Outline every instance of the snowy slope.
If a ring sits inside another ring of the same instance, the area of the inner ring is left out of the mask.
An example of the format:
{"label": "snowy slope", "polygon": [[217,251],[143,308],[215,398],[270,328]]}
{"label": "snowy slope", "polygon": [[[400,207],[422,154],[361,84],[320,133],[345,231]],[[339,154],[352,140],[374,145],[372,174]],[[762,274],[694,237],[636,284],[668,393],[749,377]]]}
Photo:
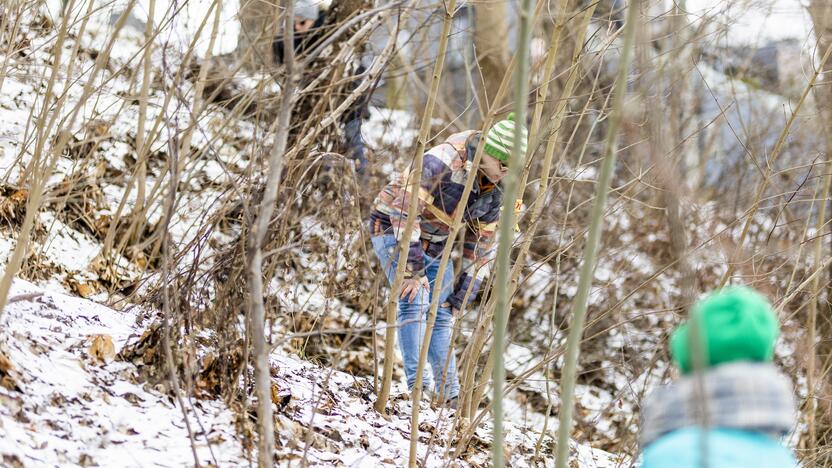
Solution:
{"label": "snowy slope", "polygon": [[[46,291],[24,281],[15,282],[3,319],[5,325],[0,332],[0,458],[6,466],[185,466],[193,464],[191,442],[180,410],[171,397],[135,382],[135,366],[112,359],[122,345],[141,331],[135,311],[120,312],[84,299]],[[409,454],[410,402],[401,391],[391,404],[391,415],[388,419],[373,411],[372,381],[322,367],[277,352],[271,357],[277,410],[278,452],[276,457],[281,467],[305,457],[312,466],[403,466]],[[235,415],[219,400],[185,400],[200,464],[228,466],[248,465],[246,449],[235,431]],[[453,421],[448,412],[434,411],[425,402],[421,410],[419,458],[428,457],[428,466],[446,466],[447,450],[453,448],[445,433]],[[551,437],[545,438],[540,460],[531,460],[538,434],[510,423],[506,439],[512,466],[552,466]],[[470,449],[459,456],[457,466],[480,466],[489,464],[490,425],[482,425],[477,431]],[[572,449],[579,466],[610,467],[619,465],[621,458],[577,444]],[[112,349],[94,343],[101,336],[112,338]]]}
{"label": "snowy slope", "polygon": [[[173,405],[169,397],[145,388],[133,381],[135,369],[132,365],[112,360],[113,353],[103,352],[106,364],[93,356],[90,350],[95,336],[104,335],[111,338],[116,352],[136,330],[136,313],[116,311],[90,301],[61,294],[48,292],[20,279],[15,282],[10,298],[21,297],[32,292],[41,295],[11,303],[3,314],[4,324],[0,333],[0,359],[6,357],[13,367],[6,371],[14,384],[0,388],[0,452],[4,465],[43,466],[185,466],[193,463],[190,443],[180,409]],[[191,422],[197,429],[196,445],[200,463],[216,461],[223,465],[243,463],[242,448],[233,431],[233,414],[218,401],[193,401],[189,411]]]}

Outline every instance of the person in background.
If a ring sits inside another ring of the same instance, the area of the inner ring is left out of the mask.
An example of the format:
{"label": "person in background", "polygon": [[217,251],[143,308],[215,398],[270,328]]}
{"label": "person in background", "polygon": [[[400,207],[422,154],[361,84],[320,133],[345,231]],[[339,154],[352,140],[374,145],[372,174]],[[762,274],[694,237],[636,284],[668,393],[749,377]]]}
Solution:
{"label": "person in background", "polygon": [[[326,19],[326,13],[318,8],[317,3],[312,0],[297,0],[294,6],[294,36],[293,41],[295,54],[300,55],[307,51],[322,39],[324,32],[322,28]],[[273,53],[276,63],[283,63],[285,55],[283,40],[282,36],[277,36],[272,43]]]}
{"label": "person in background", "polygon": [[[408,387],[411,391],[416,381],[419,355],[432,295],[439,293],[439,306],[427,355],[433,376],[433,389],[427,369],[423,379],[425,390],[429,395],[434,388],[436,396],[443,395],[451,408],[456,408],[459,386],[455,358],[451,348],[451,333],[453,318],[462,307],[466,297],[471,301],[476,297],[482,281],[488,277],[503,194],[500,183],[506,173],[506,165],[515,146],[525,154],[527,142],[527,130],[522,127],[523,141],[514,141],[515,122],[510,114],[508,119],[500,121],[485,133],[473,130],[456,133],[424,154],[413,233],[405,242],[409,249],[404,281],[398,303],[398,341],[404,364]],[[369,220],[369,226],[373,248],[390,283],[395,280],[398,257],[398,246],[404,233],[411,196],[407,185],[408,173],[397,175],[378,195]],[[457,209],[464,209],[462,220],[465,225],[462,266],[459,276],[455,279],[452,265],[448,266],[442,279],[437,279],[440,258],[448,238],[452,218]],[[465,207],[458,207],[466,180],[471,171],[475,171],[475,182]],[[483,135],[485,139],[484,154],[479,167],[472,167],[477,145]],[[447,364],[447,375],[442,376]]]}
{"label": "person in background", "polygon": [[[323,27],[327,18],[325,10],[321,10],[315,0],[296,0],[294,7],[294,52],[299,56],[314,49],[326,36],[326,28]],[[363,120],[369,116],[368,108],[370,97],[369,92],[359,98],[341,117],[343,125],[345,139],[346,157],[355,161],[356,165],[356,172],[363,177],[369,164],[366,154],[366,146],[361,130]],[[276,62],[282,64],[285,56],[283,37],[278,35],[272,43],[273,56]],[[356,77],[365,73],[365,68],[359,63],[355,72]],[[351,93],[357,86],[357,80],[353,80],[348,88]]]}
{"label": "person in background", "polygon": [[[711,468],[743,467],[776,468],[797,466],[792,452],[782,445],[780,439],[795,427],[795,402],[791,381],[772,364],[775,342],[779,332],[778,320],[768,301],[760,294],[746,287],[735,287],[715,292],[694,305],[690,320],[697,322],[703,347],[692,346],[690,321],[680,326],[670,337],[670,351],[683,376],[664,388],[657,389],[646,399],[641,411],[642,419],[640,441],[643,468],[691,468],[705,466],[702,462],[703,446],[707,456],[707,466]],[[700,376],[693,372],[693,356],[695,352],[703,353],[705,368]],[[704,383],[704,393],[697,390],[700,383]]]}

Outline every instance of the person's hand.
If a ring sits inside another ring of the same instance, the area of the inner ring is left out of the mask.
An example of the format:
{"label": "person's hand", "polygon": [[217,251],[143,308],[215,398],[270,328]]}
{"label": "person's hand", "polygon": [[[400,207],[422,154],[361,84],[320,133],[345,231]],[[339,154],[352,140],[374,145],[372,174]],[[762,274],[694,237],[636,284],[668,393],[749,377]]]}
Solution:
{"label": "person's hand", "polygon": [[407,278],[403,280],[402,289],[400,299],[408,298],[408,302],[413,302],[417,296],[421,287],[429,291],[429,283],[427,277],[423,276],[417,277]]}
{"label": "person's hand", "polygon": [[458,317],[459,313],[459,309],[452,307],[450,303],[446,302],[440,305],[440,307],[445,308],[451,308],[452,316],[454,317]]}

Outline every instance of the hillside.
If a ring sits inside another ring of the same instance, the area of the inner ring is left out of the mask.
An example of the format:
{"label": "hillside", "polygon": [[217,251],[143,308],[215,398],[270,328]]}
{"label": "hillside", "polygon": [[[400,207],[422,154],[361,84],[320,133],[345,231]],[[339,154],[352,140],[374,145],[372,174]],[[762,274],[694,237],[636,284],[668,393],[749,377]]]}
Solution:
{"label": "hillside", "polygon": [[[207,50],[212,28],[222,43],[241,27],[228,4],[214,17],[213,3],[160,4],[150,31],[142,1],[133,14],[119,16],[135,2],[121,0],[111,4],[77,2],[66,17],[35,1],[0,6],[0,256],[11,288],[0,321],[0,466],[257,466],[258,419],[249,276],[250,238],[270,170],[268,159],[278,145],[284,69],[249,70],[228,42]],[[573,13],[551,81],[552,93],[569,93],[540,103],[544,135],[527,166],[511,261],[515,271],[506,332],[504,399],[506,465],[520,467],[554,466],[558,420],[564,402],[575,405],[569,466],[620,467],[638,464],[639,411],[646,395],[677,377],[666,346],[668,334],[686,318],[692,301],[723,283],[751,285],[772,301],[782,327],[774,362],[793,381],[800,401],[820,400],[814,414],[807,405],[784,443],[808,464],[826,454],[825,428],[825,314],[828,258],[824,216],[824,134],[816,95],[795,103],[794,89],[804,90],[810,77],[787,90],[761,89],[747,76],[729,76],[705,61],[674,64],[663,35],[639,50],[619,138],[619,157],[603,213],[603,231],[587,304],[573,401],[562,394],[567,343],[599,175],[621,39],[608,12],[578,21],[591,8]],[[372,2],[332,2],[333,13],[364,4],[334,41],[301,65],[312,78],[298,86],[275,204],[262,247],[266,338],[277,466],[406,466],[411,453],[411,404],[398,345],[385,357],[388,289],[365,229],[374,198],[394,174],[408,171],[418,144],[430,62],[438,47],[419,33],[441,31],[441,15],[431,8],[415,9],[405,32],[390,33],[397,12]],[[484,467],[492,464],[491,363],[495,299],[493,275],[486,279],[483,296],[455,317],[454,345],[464,389],[474,405],[455,412],[424,397],[419,408],[417,458],[424,467]],[[367,174],[357,174],[344,149],[346,128],[339,102],[364,83],[374,92],[361,126],[370,164]],[[480,109],[477,97],[445,88],[430,122],[428,148],[464,127]],[[451,50],[448,83],[474,83],[466,54]],[[384,413],[374,410],[386,358],[393,360],[393,391]],[[540,60],[530,77],[532,111],[543,77]],[[473,6],[465,4],[457,27],[473,28]],[[657,1],[642,20],[665,25]],[[690,38],[692,49],[714,51],[708,39]],[[465,48],[468,31],[454,31],[454,47]],[[25,242],[19,269],[12,268],[18,243]],[[392,110],[400,77],[404,105]],[[548,35],[554,16],[538,17]],[[459,272],[462,245],[450,264]],[[430,42],[427,58],[413,45]],[[692,26],[715,19],[704,16],[690,19]]]}

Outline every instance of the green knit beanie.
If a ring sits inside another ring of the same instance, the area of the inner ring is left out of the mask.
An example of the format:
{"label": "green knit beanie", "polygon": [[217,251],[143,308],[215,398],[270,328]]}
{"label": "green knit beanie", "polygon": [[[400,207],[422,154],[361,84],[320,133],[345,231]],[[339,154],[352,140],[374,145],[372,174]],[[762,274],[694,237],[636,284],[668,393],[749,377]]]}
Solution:
{"label": "green knit beanie", "polygon": [[[498,122],[487,132],[484,150],[487,154],[503,162],[507,162],[515,146],[514,136],[515,130],[514,114],[510,113],[506,119]],[[528,131],[521,123],[522,139],[520,146],[521,153],[525,154],[527,149]]]}
{"label": "green knit beanie", "polygon": [[[779,322],[767,299],[757,292],[747,287],[734,287],[716,291],[695,304],[690,318],[697,321],[704,342],[706,367],[740,360],[763,362],[773,359],[775,341],[779,333]],[[684,375],[693,371],[692,346],[690,335],[690,321],[676,328],[670,339],[670,350],[672,356]]]}

